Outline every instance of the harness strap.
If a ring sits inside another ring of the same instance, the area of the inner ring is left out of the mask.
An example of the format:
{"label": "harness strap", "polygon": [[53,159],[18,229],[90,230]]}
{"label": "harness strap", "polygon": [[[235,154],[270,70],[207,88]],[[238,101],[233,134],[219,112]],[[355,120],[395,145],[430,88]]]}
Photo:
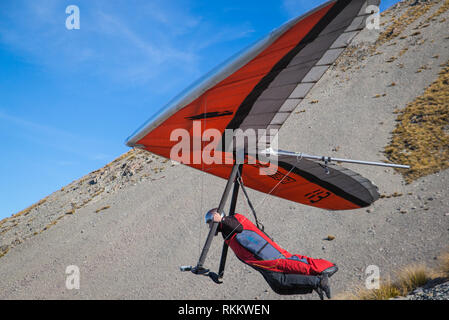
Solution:
{"label": "harness strap", "polygon": [[239,171],[238,175],[237,180],[244,194],[248,204],[250,208],[255,219],[255,221],[257,228],[261,230],[263,233],[264,229],[264,225],[258,221],[257,217],[256,212],[250,200],[245,188]]}

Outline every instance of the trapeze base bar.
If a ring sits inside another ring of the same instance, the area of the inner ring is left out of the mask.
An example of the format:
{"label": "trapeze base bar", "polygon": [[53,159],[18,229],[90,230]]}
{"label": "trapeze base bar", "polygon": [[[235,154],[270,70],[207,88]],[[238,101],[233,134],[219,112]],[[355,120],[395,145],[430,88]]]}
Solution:
{"label": "trapeze base bar", "polygon": [[194,268],[191,266],[181,266],[180,269],[180,271],[184,272],[189,271],[190,271]]}
{"label": "trapeze base bar", "polygon": [[180,271],[184,272],[189,271],[193,272],[191,273],[202,275],[200,274],[205,274],[209,273],[210,270],[203,267],[184,266],[181,266],[180,269]]}

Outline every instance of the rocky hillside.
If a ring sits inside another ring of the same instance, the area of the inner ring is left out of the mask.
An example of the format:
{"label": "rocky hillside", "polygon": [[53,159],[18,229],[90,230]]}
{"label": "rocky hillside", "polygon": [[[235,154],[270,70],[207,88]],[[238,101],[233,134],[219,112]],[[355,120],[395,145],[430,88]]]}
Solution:
{"label": "rocky hillside", "polygon": [[413,291],[408,295],[404,297],[398,298],[395,300],[449,300],[449,281],[444,283],[438,284],[421,287]]}
{"label": "rocky hillside", "polygon": [[[8,252],[11,248],[36,235],[49,229],[61,220],[75,214],[80,209],[91,203],[92,205],[105,196],[109,196],[128,186],[164,178],[163,171],[173,165],[171,161],[137,149],[132,149],[104,167],[89,174],[71,183],[29,207],[0,222],[0,257]],[[105,206],[97,208],[96,213],[109,208]]]}
{"label": "rocky hillside", "polygon": [[[328,212],[264,195],[249,189],[249,194],[267,231],[280,245],[293,252],[335,261],[341,268],[331,281],[335,293],[364,282],[366,266],[377,265],[385,276],[400,266],[421,261],[429,261],[449,243],[449,145],[448,140],[449,88],[448,84],[449,60],[449,0],[441,1],[402,1],[382,14],[380,30],[363,30],[339,59],[328,71],[285,123],[278,136],[281,149],[366,160],[408,163],[413,167],[408,171],[347,165],[377,185],[382,196],[371,208],[339,212]],[[224,284],[218,286],[206,278],[178,271],[179,266],[196,262],[207,232],[203,219],[204,211],[216,205],[224,186],[224,181],[143,151],[131,150],[106,166],[75,181],[28,208],[0,222],[0,298],[60,298],[227,299],[308,299],[316,296],[278,296],[272,292],[259,274],[242,264],[230,253]],[[65,286],[65,270],[68,265],[78,265],[81,276],[81,289],[68,291]],[[206,264],[217,269],[222,244],[215,240]],[[237,210],[251,218],[247,205],[240,199]]]}

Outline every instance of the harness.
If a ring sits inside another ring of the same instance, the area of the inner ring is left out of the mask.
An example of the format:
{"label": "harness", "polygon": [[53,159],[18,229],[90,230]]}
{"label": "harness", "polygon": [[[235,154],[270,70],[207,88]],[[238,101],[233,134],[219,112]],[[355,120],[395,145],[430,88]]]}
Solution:
{"label": "harness", "polygon": [[256,212],[253,205],[252,204],[244,186],[241,175],[240,170],[238,173],[237,181],[239,184],[242,190],[252,213],[254,217],[257,228],[264,232],[264,225],[261,223],[259,221],[257,217]]}

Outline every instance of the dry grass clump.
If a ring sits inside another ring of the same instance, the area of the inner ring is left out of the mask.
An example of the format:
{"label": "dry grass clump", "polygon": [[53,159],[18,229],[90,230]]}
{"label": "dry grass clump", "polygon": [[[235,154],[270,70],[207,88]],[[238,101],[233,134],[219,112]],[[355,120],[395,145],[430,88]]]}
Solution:
{"label": "dry grass clump", "polygon": [[415,289],[424,285],[433,278],[433,273],[424,265],[417,264],[403,268],[397,273],[395,282],[390,279],[388,279],[381,281],[378,289],[367,289],[363,287],[358,287],[351,292],[337,295],[335,299],[342,300],[387,300],[396,297],[406,295]]}
{"label": "dry grass clump", "polygon": [[130,157],[135,151],[135,149],[131,149],[114,160],[106,165],[105,167],[107,167],[113,164],[115,164],[119,162],[123,159]]}
{"label": "dry grass clump", "polygon": [[409,170],[401,170],[404,176],[405,180],[409,183],[420,177],[440,171],[449,167],[449,60],[440,72],[438,78],[425,90],[424,94],[418,97],[412,102],[407,105],[405,109],[399,111],[399,115],[397,119],[398,124],[392,133],[393,135],[391,142],[384,150],[387,157],[392,162],[404,164],[412,166]]}
{"label": "dry grass clump", "polygon": [[109,204],[108,206],[105,206],[96,210],[95,213],[98,213],[102,211],[110,208]]}
{"label": "dry grass clump", "polygon": [[341,300],[386,300],[390,297],[395,297],[400,295],[399,290],[392,286],[391,281],[386,281],[382,283],[379,289],[370,290],[363,288],[357,288],[354,292],[347,294],[339,295],[334,299]]}
{"label": "dry grass clump", "polygon": [[427,18],[425,22],[428,23],[431,21],[433,21],[437,20],[438,17],[449,9],[449,0],[445,0],[443,4],[439,7],[439,9],[432,14],[432,15]]}
{"label": "dry grass clump", "polygon": [[433,272],[424,265],[411,265],[413,266],[406,267],[401,270],[398,275],[398,280],[393,284],[401,291],[401,295],[405,295],[417,288],[422,286],[426,284],[430,280],[433,278]]}
{"label": "dry grass clump", "polygon": [[17,226],[19,223],[17,219],[15,219],[23,215],[24,216],[28,215],[33,209],[38,207],[46,202],[48,197],[46,197],[38,202],[15,214],[0,221],[0,227],[7,222],[11,222],[11,224],[7,227],[3,227],[1,231],[0,230],[0,235],[2,235],[9,231],[13,228]]}
{"label": "dry grass clump", "polygon": [[407,46],[406,48],[404,48],[399,52],[399,56],[403,56],[408,50]]}
{"label": "dry grass clump", "polygon": [[47,201],[47,197],[38,202],[17,213],[12,215],[11,217],[3,219],[4,220],[0,221],[0,225],[11,219],[24,215],[26,215],[25,216],[29,214],[31,210],[41,205]]}
{"label": "dry grass clump", "polygon": [[414,264],[400,269],[397,273],[394,282],[389,277],[380,282],[379,288],[370,290],[363,287],[357,287],[350,292],[339,294],[334,298],[338,300],[386,300],[400,296],[405,296],[414,290],[425,285],[430,281],[438,278],[449,279],[449,249],[447,249],[437,257],[437,265],[432,268],[430,268],[423,264]]}
{"label": "dry grass clump", "polygon": [[449,250],[447,250],[440,255],[437,260],[438,262],[438,267],[437,271],[439,276],[447,278],[449,278]]}
{"label": "dry grass clump", "polygon": [[397,192],[392,193],[394,194],[382,194],[381,193],[380,198],[384,198],[399,197],[403,195],[404,194]]}
{"label": "dry grass clump", "polygon": [[60,220],[64,218],[64,215],[62,215],[60,216],[53,221],[51,222],[43,228],[40,232],[46,231],[47,230],[58,223],[59,221]]}
{"label": "dry grass clump", "polygon": [[[398,17],[394,16],[391,19],[391,24],[380,34],[375,43],[371,45],[355,46],[349,46],[340,56],[335,63],[335,66],[339,67],[342,72],[344,72],[352,68],[357,62],[365,60],[369,56],[377,55],[383,53],[378,51],[379,47],[393,40],[402,34],[402,33],[407,27],[429,11],[436,2],[427,2],[418,4],[417,5],[408,7],[402,15]],[[392,57],[386,62],[393,62],[397,57]],[[407,38],[407,36],[402,36],[401,39]],[[401,55],[405,53],[403,51]],[[391,43],[392,45],[396,43]]]}
{"label": "dry grass clump", "polygon": [[10,248],[8,247],[10,246],[3,246],[1,247],[0,248],[0,258],[7,254]]}
{"label": "dry grass clump", "polygon": [[375,47],[377,47],[390,41],[400,35],[406,28],[409,25],[415,21],[420,17],[428,12],[428,11],[435,3],[422,3],[418,5],[411,6],[398,18],[393,17],[391,25],[387,27],[385,31],[380,34],[376,42]]}
{"label": "dry grass clump", "polygon": [[[418,26],[414,28],[415,30],[418,29],[426,28],[431,25],[431,22],[434,21],[438,20],[437,18],[442,14],[446,12],[449,8],[449,0],[445,0],[441,6],[432,14],[418,25]],[[439,21],[440,22],[444,22],[445,20],[444,18]]]}

